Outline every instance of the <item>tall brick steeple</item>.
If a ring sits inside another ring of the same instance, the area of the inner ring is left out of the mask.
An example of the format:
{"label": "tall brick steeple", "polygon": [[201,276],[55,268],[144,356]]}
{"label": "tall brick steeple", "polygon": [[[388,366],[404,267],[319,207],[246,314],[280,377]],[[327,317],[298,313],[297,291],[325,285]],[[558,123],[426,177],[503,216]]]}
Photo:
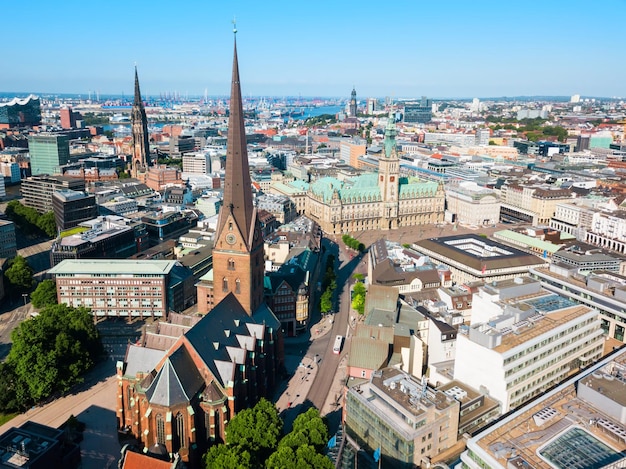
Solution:
{"label": "tall brick steeple", "polygon": [[133,107],[131,112],[132,134],[132,161],[131,166],[132,176],[136,178],[139,174],[147,172],[147,168],[150,164],[149,141],[146,112],[142,101],[138,77],[137,68],[135,65],[135,86]]}
{"label": "tall brick steeple", "polygon": [[214,304],[218,304],[228,293],[232,292],[250,316],[263,302],[263,241],[255,207],[253,202],[246,141],[236,42],[235,39],[230,104],[229,125],[223,199],[223,204],[220,210],[213,251],[213,286]]}

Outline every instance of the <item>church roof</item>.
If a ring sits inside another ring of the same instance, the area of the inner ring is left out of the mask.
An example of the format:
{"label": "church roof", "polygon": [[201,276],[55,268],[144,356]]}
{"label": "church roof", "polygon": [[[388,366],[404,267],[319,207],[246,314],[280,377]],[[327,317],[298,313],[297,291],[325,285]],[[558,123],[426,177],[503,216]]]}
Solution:
{"label": "church roof", "polygon": [[127,364],[124,374],[131,377],[136,377],[137,372],[150,373],[165,355],[165,351],[134,345],[129,345],[127,349],[125,360]]}
{"label": "church roof", "polygon": [[204,385],[204,381],[198,370],[185,347],[179,347],[174,353],[167,358],[163,366],[146,392],[146,397],[151,404],[161,405],[166,407],[170,407],[179,404],[189,403],[194,395],[200,391]]}
{"label": "church roof", "polygon": [[191,329],[185,334],[185,340],[197,353],[215,377],[219,380],[221,385],[225,387],[234,375],[233,359],[241,361],[241,352],[235,352],[234,349],[242,348],[242,343],[238,336],[251,336],[251,326],[257,333],[256,337],[261,341],[264,337],[264,325],[254,324],[255,320],[247,314],[232,292],[219,303]]}

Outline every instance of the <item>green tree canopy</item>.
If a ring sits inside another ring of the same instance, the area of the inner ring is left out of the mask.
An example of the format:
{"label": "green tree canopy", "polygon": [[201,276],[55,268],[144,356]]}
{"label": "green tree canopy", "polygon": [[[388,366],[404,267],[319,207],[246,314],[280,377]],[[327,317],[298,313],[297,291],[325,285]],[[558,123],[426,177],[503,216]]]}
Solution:
{"label": "green tree canopy", "polygon": [[304,435],[306,438],[306,444],[313,446],[318,451],[322,451],[325,447],[329,439],[328,429],[327,425],[320,415],[318,410],[312,407],[305,412],[298,415],[294,421],[292,431],[281,440],[280,445],[287,444],[284,440],[292,434],[299,435]]}
{"label": "green tree canopy", "polygon": [[351,307],[356,310],[360,315],[364,314],[365,303],[366,295],[366,290],[365,286],[361,281],[357,281],[353,288]]}
{"label": "green tree canopy", "polygon": [[6,362],[14,367],[16,378],[24,384],[28,395],[20,397],[39,401],[58,391],[65,392],[77,383],[82,382],[81,374],[91,368],[102,352],[102,345],[91,316],[85,308],[73,308],[63,304],[46,306],[37,317],[23,322],[11,334],[13,344]]}
{"label": "green tree canopy", "polygon": [[54,280],[46,279],[39,283],[36,289],[31,295],[31,301],[34,307],[41,308],[50,305],[57,304],[57,293],[56,284]]}
{"label": "green tree canopy", "polygon": [[9,266],[5,272],[5,276],[9,284],[8,292],[9,291],[17,294],[25,292],[29,292],[32,288],[35,282],[33,278],[33,269],[30,267],[25,258],[19,255],[9,261]]}
{"label": "green tree canopy", "polygon": [[260,461],[265,460],[276,447],[282,432],[282,428],[283,424],[274,405],[263,397],[253,408],[240,411],[231,419],[226,429],[226,442],[230,445],[238,445],[245,449],[249,450],[251,454],[256,454]]}
{"label": "green tree canopy", "polygon": [[329,458],[317,452],[313,446],[307,445],[298,447],[296,450],[288,446],[282,446],[270,456],[265,465],[266,469],[333,469],[334,465]]}
{"label": "green tree canopy", "polygon": [[57,233],[56,221],[55,220],[54,214],[52,211],[44,214],[39,217],[37,221],[37,227],[49,237],[55,237]]}
{"label": "green tree canopy", "polygon": [[320,311],[323,313],[327,313],[332,310],[332,290],[330,289],[326,289],[322,294],[320,300]]}
{"label": "green tree canopy", "polygon": [[236,445],[228,445],[220,444],[211,447],[208,452],[204,455],[204,464],[206,469],[253,469],[250,452]]}

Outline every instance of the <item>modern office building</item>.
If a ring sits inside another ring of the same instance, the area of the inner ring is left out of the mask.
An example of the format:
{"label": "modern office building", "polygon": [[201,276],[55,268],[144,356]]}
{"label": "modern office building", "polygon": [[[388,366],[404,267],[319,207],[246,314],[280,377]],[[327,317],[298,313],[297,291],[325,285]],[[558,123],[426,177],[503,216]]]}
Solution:
{"label": "modern office building", "polygon": [[0,103],[0,128],[27,127],[38,126],[41,122],[41,106],[40,99],[32,94],[23,99],[15,98],[8,102],[4,102]]}
{"label": "modern office building", "polygon": [[80,115],[80,114],[73,111],[71,107],[65,107],[60,110],[60,120],[61,128],[66,129],[72,129],[76,127],[76,123],[77,119]]}
{"label": "modern office building", "polygon": [[259,210],[264,210],[272,214],[280,224],[286,224],[292,222],[298,215],[295,205],[288,196],[269,194],[264,194],[256,198],[256,205]]}
{"label": "modern office building", "polygon": [[211,156],[208,152],[206,153],[199,152],[199,153],[188,152],[183,155],[182,154],[183,173],[202,174],[204,175],[212,173],[211,162]]}
{"label": "modern office building", "polygon": [[65,259],[125,259],[147,248],[148,244],[148,235],[143,223],[113,216],[105,216],[83,222],[75,230],[80,232],[73,234],[62,233],[53,243],[50,252],[51,265],[55,266]]}
{"label": "modern office building", "polygon": [[149,237],[150,246],[154,246],[168,239],[176,239],[180,236],[188,232],[192,227],[196,225],[197,219],[197,215],[192,211],[184,212],[156,212],[141,217],[141,221],[145,224]]}
{"label": "modern office building", "polygon": [[95,196],[82,192],[70,190],[53,191],[52,198],[52,203],[57,229],[62,231],[76,226],[85,221],[98,217],[98,207],[95,200]]}
{"label": "modern office building", "polygon": [[430,257],[432,261],[446,265],[452,273],[452,280],[460,284],[477,281],[490,282],[496,280],[510,279],[519,276],[527,276],[529,268],[547,265],[547,260],[486,238],[473,234],[425,239],[418,241],[412,245],[413,249],[422,255]]}
{"label": "modern office building", "polygon": [[453,378],[480,390],[484,390],[501,404],[503,414],[518,407],[575,372],[595,362],[603,353],[604,338],[597,310],[579,304],[566,298],[542,289],[540,282],[522,278],[483,285],[473,297],[472,325],[459,329]]}
{"label": "modern office building", "polygon": [[69,140],[68,136],[64,134],[43,133],[30,135],[28,139],[30,156],[31,172],[32,176],[61,174],[60,168],[69,163],[70,159],[69,144]]}
{"label": "modern office building", "polygon": [[70,190],[83,192],[85,189],[85,180],[63,176],[54,176],[42,175],[29,177],[22,181],[20,190],[23,198],[23,204],[28,207],[32,207],[40,213],[45,213],[53,210],[53,201],[52,196],[55,191]]}
{"label": "modern office building", "polygon": [[621,348],[590,367],[580,374],[573,375],[540,396],[477,433],[467,441],[467,449],[461,456],[461,463],[455,467],[462,469],[496,469],[529,468],[539,469],[592,468],[616,469],[626,467],[626,349]]}
{"label": "modern office building", "polygon": [[64,260],[47,272],[56,279],[58,302],[69,306],[90,308],[91,314],[97,317],[123,317],[129,320],[133,318],[166,318],[170,311],[181,311],[195,303],[195,293],[192,272],[175,261],[143,260],[82,259],[78,260]]}
{"label": "modern office building", "polygon": [[15,226],[12,221],[4,220],[0,220],[0,258],[8,259],[13,258],[17,255],[17,246],[16,239]]}
{"label": "modern office building", "polygon": [[432,101],[423,96],[419,102],[404,103],[404,117],[403,119],[405,123],[429,123],[432,119]]}
{"label": "modern office building", "polygon": [[182,135],[178,136],[174,136],[170,137],[169,146],[169,154],[171,158],[182,158],[186,154],[194,151],[196,147],[196,141],[192,136],[188,135],[185,136]]}
{"label": "modern office building", "polygon": [[372,379],[353,386],[347,390],[343,415],[345,431],[362,449],[371,454],[380,448],[381,467],[387,467],[412,469],[428,462],[446,449],[456,444],[460,405],[457,400],[445,393],[432,388],[423,379],[420,383],[414,377],[394,368],[386,368],[372,374]]}
{"label": "modern office building", "polygon": [[552,264],[548,267],[542,268],[534,268],[530,270],[530,276],[541,282],[542,286],[548,290],[567,297],[573,301],[598,310],[601,326],[606,335],[621,342],[625,342],[626,320],[626,277],[613,271],[596,269],[592,271],[580,273],[578,268],[561,264]]}

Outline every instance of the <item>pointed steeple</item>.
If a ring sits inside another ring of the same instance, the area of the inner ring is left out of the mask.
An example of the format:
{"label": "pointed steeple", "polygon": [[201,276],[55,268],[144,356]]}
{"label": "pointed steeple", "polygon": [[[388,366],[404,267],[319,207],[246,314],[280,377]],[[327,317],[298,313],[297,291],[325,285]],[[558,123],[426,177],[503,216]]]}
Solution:
{"label": "pointed steeple", "polygon": [[137,68],[136,64],[135,66],[135,78],[134,99],[134,105],[137,106],[143,106],[142,99],[141,101],[141,96],[139,82]]}
{"label": "pointed steeple", "polygon": [[228,128],[228,137],[223,199],[223,205],[220,211],[217,233],[222,232],[226,220],[231,213],[242,235],[244,243],[249,247],[251,242],[251,235],[255,228],[253,224],[255,222],[253,201],[249,168],[240,83],[236,40],[235,38],[230,103],[230,110]]}
{"label": "pointed steeple", "polygon": [[133,153],[131,167],[133,177],[138,177],[140,174],[145,172],[150,164],[149,151],[149,137],[147,125],[147,118],[145,109],[141,97],[137,68],[135,65],[135,82],[134,101],[131,113]]}

